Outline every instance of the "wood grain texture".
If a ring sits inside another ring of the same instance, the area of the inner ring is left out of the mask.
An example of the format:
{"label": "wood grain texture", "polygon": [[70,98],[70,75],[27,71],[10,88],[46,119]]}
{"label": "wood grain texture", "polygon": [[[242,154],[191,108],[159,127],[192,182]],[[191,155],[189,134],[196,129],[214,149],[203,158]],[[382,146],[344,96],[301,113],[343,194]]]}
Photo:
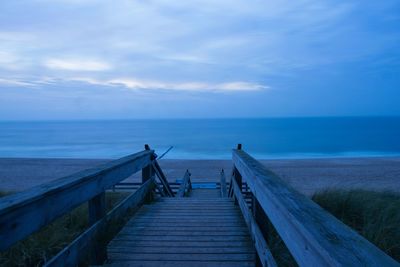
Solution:
{"label": "wood grain texture", "polygon": [[236,197],[239,206],[241,210],[245,221],[249,229],[251,236],[256,248],[258,256],[263,267],[277,267],[277,263],[275,261],[261,231],[248,207],[248,206],[243,197],[240,189],[235,179],[232,179],[233,191],[235,197]]}
{"label": "wood grain texture", "polygon": [[220,183],[220,187],[221,197],[225,198],[226,196],[227,198],[227,187],[225,174],[223,169],[222,168],[220,175],[221,176]]}
{"label": "wood grain texture", "polygon": [[151,156],[154,151],[150,150],[140,152],[108,163],[95,168],[90,169],[38,186],[26,191],[1,198],[0,203],[0,251],[6,249],[16,242],[26,237],[37,230],[51,222],[58,217],[68,212],[82,203],[91,199],[117,183],[151,163]]}
{"label": "wood grain texture", "polygon": [[182,183],[177,193],[177,197],[185,197],[187,192],[191,189],[190,178],[191,175],[189,171],[187,170],[186,170]]}
{"label": "wood grain texture", "polygon": [[167,196],[171,197],[175,197],[174,196],[173,192],[166,177],[158,163],[157,160],[153,160],[152,162],[152,166],[156,174],[160,180],[163,185],[163,189]]}
{"label": "wood grain texture", "polygon": [[[144,205],[109,244],[108,249],[109,259],[108,263],[116,265],[129,262],[133,266],[168,266],[172,264],[176,266],[243,266],[254,265],[255,257],[255,251],[248,231],[238,208],[234,206],[232,201],[227,198],[204,199],[200,198],[196,199],[190,198],[162,198],[154,204]],[[215,202],[218,204],[210,211],[206,210]],[[214,189],[217,193],[219,190]]]}
{"label": "wood grain texture", "polygon": [[54,257],[45,265],[46,267],[55,266],[76,266],[87,256],[88,250],[94,243],[98,243],[101,234],[105,232],[110,222],[118,220],[125,215],[130,210],[134,210],[144,202],[147,195],[154,189],[155,183],[154,177],[153,177],[142,185],[138,190],[130,195],[109,212],[105,217],[95,223],[65,248]]}
{"label": "wood grain texture", "polygon": [[236,168],[247,182],[251,190],[297,262],[301,266],[400,266],[399,264],[371,243],[328,213],[312,201],[299,193],[286,184],[277,176],[245,152],[240,150],[233,150],[233,161]]}

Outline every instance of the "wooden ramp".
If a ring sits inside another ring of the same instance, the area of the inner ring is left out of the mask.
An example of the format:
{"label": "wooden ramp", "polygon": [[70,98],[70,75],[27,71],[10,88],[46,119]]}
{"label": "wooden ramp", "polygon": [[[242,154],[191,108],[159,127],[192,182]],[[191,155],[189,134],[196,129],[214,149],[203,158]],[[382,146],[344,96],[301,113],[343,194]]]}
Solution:
{"label": "wooden ramp", "polygon": [[231,199],[218,197],[218,189],[194,189],[190,198],[161,198],[148,205],[144,205],[113,240],[108,244],[108,265],[115,266],[254,266],[256,254],[245,223],[239,209]]}

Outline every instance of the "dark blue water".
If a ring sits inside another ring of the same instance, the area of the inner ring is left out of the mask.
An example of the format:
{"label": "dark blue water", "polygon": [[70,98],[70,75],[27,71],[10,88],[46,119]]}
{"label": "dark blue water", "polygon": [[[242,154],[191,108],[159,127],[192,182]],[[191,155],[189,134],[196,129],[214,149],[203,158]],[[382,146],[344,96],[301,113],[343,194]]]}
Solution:
{"label": "dark blue water", "polygon": [[165,158],[230,158],[231,148],[235,147],[237,143],[242,143],[245,150],[259,158],[291,158],[353,156],[371,156],[400,155],[400,118],[390,117],[364,118],[295,118],[259,119],[148,120],[112,121],[47,122],[0,122],[0,157],[57,157],[80,158],[115,158],[141,150],[144,144],[148,143],[160,154],[170,146],[175,147]]}

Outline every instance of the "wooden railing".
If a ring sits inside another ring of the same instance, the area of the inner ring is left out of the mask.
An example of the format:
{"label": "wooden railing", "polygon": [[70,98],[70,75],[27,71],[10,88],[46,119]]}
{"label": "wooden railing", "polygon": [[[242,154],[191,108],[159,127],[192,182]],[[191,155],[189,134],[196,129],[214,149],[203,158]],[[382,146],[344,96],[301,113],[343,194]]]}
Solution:
{"label": "wooden railing", "polygon": [[[397,262],[364,238],[331,215],[311,200],[297,192],[285,183],[275,174],[267,169],[239,147],[232,152],[234,166],[232,184],[235,202],[239,204],[255,244],[262,266],[276,266],[265,240],[266,233],[265,228],[267,218],[271,222],[299,266],[400,266]],[[246,181],[253,195],[253,216],[249,211],[242,195],[242,180]]]}
{"label": "wooden railing", "polygon": [[225,174],[223,169],[221,170],[220,179],[220,191],[221,197],[227,197],[227,187]]}
{"label": "wooden railing", "polygon": [[[146,150],[108,163],[101,166],[84,171],[35,187],[30,190],[4,197],[0,200],[0,251],[4,251],[16,242],[25,238],[53,221],[57,218],[69,212],[88,200],[89,223],[90,227],[72,243],[49,262],[47,266],[74,266],[82,260],[89,250],[91,255],[91,264],[100,264],[106,259],[106,248],[100,242],[96,242],[105,226],[109,222],[118,218],[125,214],[128,210],[133,209],[145,201],[151,199],[151,191],[156,187],[155,174],[163,176],[165,182],[168,186],[161,189],[169,194],[170,188],[166,179],[158,165],[154,151],[145,145]],[[142,170],[142,185],[106,215],[105,207],[105,191],[140,170]]]}
{"label": "wooden railing", "polygon": [[189,171],[187,169],[185,173],[185,174],[179,189],[177,193],[177,197],[183,197],[187,196],[187,194],[192,188],[192,184],[190,178],[191,175]]}

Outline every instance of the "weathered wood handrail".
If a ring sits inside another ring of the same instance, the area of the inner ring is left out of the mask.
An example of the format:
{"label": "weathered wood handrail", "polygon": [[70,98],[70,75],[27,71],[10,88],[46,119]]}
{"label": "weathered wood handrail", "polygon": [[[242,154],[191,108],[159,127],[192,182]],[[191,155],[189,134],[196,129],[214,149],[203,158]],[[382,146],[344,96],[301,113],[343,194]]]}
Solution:
{"label": "weathered wood handrail", "polygon": [[2,198],[0,202],[0,251],[7,249],[11,245],[43,227],[62,215],[70,211],[84,202],[89,201],[89,211],[92,215],[89,223],[93,224],[104,215],[104,210],[101,203],[104,201],[104,191],[109,188],[152,163],[153,150],[147,150],[107,163],[103,165],[74,174],[33,188],[24,192],[18,193]]}
{"label": "weathered wood handrail", "polygon": [[255,246],[260,262],[263,267],[276,267],[277,265],[273,257],[265,239],[260,229],[250,211],[239,187],[236,181],[232,178],[232,190],[234,195],[237,200],[242,213],[244,219],[249,229],[250,234]]}
{"label": "weathered wood handrail", "polygon": [[185,197],[186,193],[190,191],[191,189],[191,182],[190,178],[191,174],[190,174],[189,170],[186,170],[182,183],[177,193],[177,196],[180,197]]}
{"label": "weathered wood handrail", "polygon": [[275,174],[267,169],[260,163],[240,149],[234,149],[233,154],[234,168],[247,182],[259,205],[266,214],[296,261],[301,266],[400,266],[397,262],[364,238],[324,210],[311,200],[302,195],[287,185]]}
{"label": "weathered wood handrail", "polygon": [[136,209],[141,204],[145,201],[146,197],[155,186],[155,178],[151,177],[150,179],[143,183],[141,187],[138,190],[131,194],[115,207],[104,217],[98,221],[80,235],[70,244],[61,251],[47,263],[46,262],[45,267],[59,266],[70,267],[76,266],[84,260],[88,250],[92,249],[93,244],[97,244],[102,242],[98,240],[100,235],[104,233],[107,229],[107,225],[111,222],[117,220],[127,213],[128,210]]}

